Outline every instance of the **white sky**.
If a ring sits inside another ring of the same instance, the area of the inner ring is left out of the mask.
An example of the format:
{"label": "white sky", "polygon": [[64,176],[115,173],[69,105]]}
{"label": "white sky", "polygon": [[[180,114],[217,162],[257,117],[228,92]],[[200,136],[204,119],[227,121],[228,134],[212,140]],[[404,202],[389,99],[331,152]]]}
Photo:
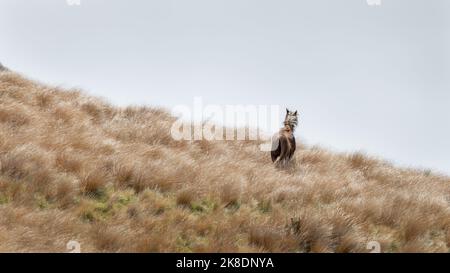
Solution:
{"label": "white sky", "polygon": [[68,6],[65,0],[0,0],[0,62],[14,70],[41,81],[66,87],[80,87],[90,94],[101,96],[118,105],[136,104],[159,105],[170,108],[179,104],[193,105],[194,96],[201,96],[205,104],[275,104],[301,110],[298,137],[308,144],[317,144],[339,151],[362,150],[389,160],[401,166],[427,168],[450,174],[450,0],[383,0],[380,7],[369,7],[365,0],[106,0],[81,0],[81,6]]}

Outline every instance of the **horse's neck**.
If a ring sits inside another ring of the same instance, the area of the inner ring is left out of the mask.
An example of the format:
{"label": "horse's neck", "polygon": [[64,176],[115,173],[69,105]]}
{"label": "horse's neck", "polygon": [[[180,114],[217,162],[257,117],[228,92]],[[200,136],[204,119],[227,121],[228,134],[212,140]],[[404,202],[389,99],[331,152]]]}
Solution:
{"label": "horse's neck", "polygon": [[294,128],[291,126],[287,124],[280,130],[280,133],[285,134],[290,137],[293,137],[294,136],[293,132],[294,134]]}
{"label": "horse's neck", "polygon": [[286,123],[282,129],[282,131],[293,133],[294,131],[294,126],[293,126],[290,124]]}

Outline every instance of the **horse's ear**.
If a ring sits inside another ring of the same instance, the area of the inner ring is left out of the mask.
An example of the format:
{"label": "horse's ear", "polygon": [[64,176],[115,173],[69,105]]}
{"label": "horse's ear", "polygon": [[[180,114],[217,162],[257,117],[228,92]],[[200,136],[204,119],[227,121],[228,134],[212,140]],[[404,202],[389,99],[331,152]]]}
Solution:
{"label": "horse's ear", "polygon": [[294,113],[294,115],[297,115],[298,113],[297,109]]}
{"label": "horse's ear", "polygon": [[288,108],[286,108],[286,113],[289,114],[290,110],[289,112]]}

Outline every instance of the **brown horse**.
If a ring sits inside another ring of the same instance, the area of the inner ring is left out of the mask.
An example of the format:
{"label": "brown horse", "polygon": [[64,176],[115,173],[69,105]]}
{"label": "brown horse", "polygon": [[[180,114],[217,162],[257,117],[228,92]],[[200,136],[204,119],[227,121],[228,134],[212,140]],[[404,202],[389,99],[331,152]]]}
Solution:
{"label": "brown horse", "polygon": [[296,149],[296,143],[294,135],[294,130],[297,125],[298,121],[298,115],[297,111],[292,112],[286,109],[286,115],[283,128],[281,128],[279,132],[273,136],[272,141],[272,148],[271,155],[272,161],[278,165],[286,166],[293,156]]}

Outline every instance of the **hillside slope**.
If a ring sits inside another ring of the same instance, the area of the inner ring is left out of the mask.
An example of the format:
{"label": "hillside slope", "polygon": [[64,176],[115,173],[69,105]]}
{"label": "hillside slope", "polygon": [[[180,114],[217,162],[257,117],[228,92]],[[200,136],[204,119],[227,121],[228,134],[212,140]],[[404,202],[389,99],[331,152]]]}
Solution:
{"label": "hillside slope", "polygon": [[300,147],[291,168],[284,170],[274,168],[267,153],[259,151],[256,143],[248,141],[209,142],[205,141],[181,142],[172,140],[169,130],[174,120],[165,110],[140,107],[116,108],[100,100],[86,96],[76,90],[61,90],[31,81],[13,72],[4,70],[0,74],[0,252],[31,251],[67,252],[66,243],[72,239],[80,242],[82,252],[173,252],[209,251],[214,252],[366,252],[367,241],[379,241],[383,252],[423,251],[432,252],[448,252],[450,248],[450,178],[418,170],[398,169],[387,163],[359,154],[334,154],[319,148]]}

